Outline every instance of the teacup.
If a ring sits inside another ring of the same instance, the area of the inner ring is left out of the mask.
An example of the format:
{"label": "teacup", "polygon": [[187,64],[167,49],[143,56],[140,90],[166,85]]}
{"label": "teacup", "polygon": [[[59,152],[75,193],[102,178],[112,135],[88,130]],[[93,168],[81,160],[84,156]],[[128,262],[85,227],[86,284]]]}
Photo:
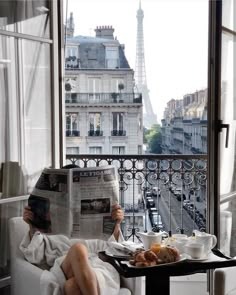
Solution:
{"label": "teacup", "polygon": [[184,250],[185,253],[189,255],[194,259],[199,259],[203,257],[204,257],[204,245],[200,243],[194,242],[190,243],[189,243],[183,246]]}
{"label": "teacup", "polygon": [[189,238],[180,238],[182,239],[178,239],[174,242],[174,246],[179,250],[180,254],[184,253],[184,246],[189,243],[190,239],[189,241]]}
{"label": "teacup", "polygon": [[200,243],[204,245],[204,251],[206,255],[210,253],[212,249],[216,246],[217,242],[217,240],[216,236],[208,233],[202,232],[195,231],[195,239],[197,243]]}

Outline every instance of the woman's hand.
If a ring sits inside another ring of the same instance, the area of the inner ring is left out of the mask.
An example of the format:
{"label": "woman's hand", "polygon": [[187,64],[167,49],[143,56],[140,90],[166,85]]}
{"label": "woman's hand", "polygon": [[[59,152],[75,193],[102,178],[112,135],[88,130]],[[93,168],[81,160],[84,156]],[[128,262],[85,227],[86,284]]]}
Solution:
{"label": "woman's hand", "polygon": [[113,220],[116,220],[116,223],[119,224],[123,221],[124,217],[124,212],[120,205],[117,204],[112,206],[112,211],[111,215]]}
{"label": "woman's hand", "polygon": [[28,206],[27,206],[24,208],[23,219],[26,223],[31,224],[31,222],[33,219],[33,212],[32,212],[30,207]]}

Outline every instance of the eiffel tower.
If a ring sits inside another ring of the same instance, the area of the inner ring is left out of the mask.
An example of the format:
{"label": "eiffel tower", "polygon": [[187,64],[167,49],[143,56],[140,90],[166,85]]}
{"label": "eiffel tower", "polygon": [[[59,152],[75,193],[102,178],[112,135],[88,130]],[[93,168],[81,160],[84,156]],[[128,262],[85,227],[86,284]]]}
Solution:
{"label": "eiffel tower", "polygon": [[143,23],[144,13],[141,7],[141,0],[140,0],[139,4],[139,8],[137,11],[137,29],[136,52],[136,56],[135,75],[135,79],[136,87],[138,92],[142,93],[142,96],[144,104],[144,127],[149,128],[154,124],[157,124],[157,117],[153,110],[149,95],[149,91],[147,86],[146,75],[145,65],[144,44]]}

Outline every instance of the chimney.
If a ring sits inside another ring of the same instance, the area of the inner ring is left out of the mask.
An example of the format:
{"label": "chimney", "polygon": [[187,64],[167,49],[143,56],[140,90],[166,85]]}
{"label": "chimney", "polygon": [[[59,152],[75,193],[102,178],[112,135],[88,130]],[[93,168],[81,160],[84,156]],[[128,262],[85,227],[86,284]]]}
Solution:
{"label": "chimney", "polygon": [[112,26],[97,26],[95,30],[96,34],[96,37],[108,39],[114,40],[114,35],[113,37],[114,30]]}

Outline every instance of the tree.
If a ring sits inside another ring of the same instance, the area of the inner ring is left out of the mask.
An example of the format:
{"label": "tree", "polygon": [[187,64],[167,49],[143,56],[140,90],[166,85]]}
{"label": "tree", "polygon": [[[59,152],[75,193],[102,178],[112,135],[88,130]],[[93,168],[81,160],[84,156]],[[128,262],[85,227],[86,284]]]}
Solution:
{"label": "tree", "polygon": [[148,151],[151,153],[157,154],[161,154],[162,152],[161,144],[162,144],[161,128],[159,124],[155,124],[150,128],[152,129],[145,129],[144,132],[144,143],[147,143],[148,147]]}

